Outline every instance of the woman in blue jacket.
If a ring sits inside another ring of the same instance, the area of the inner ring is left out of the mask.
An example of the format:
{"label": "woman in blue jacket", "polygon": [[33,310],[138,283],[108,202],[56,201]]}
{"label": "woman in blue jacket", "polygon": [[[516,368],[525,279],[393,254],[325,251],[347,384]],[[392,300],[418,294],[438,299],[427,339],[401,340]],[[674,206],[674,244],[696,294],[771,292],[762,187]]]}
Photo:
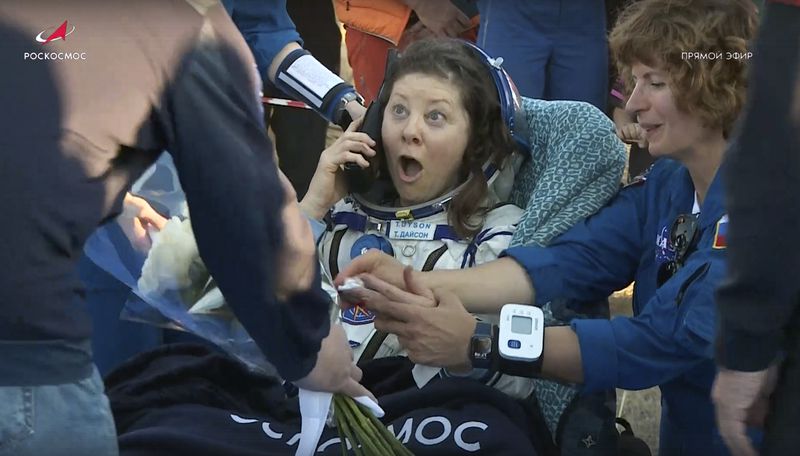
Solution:
{"label": "woman in blue jacket", "polygon": [[[745,99],[747,44],[755,29],[755,9],[747,1],[691,0],[672,1],[644,0],[625,10],[610,37],[611,47],[632,92],[627,105],[645,131],[650,153],[661,159],[644,175],[639,177],[598,213],[570,229],[546,247],[525,246],[508,249],[503,258],[469,270],[415,273],[404,280],[402,269],[387,257],[372,253],[355,261],[337,280],[361,273],[368,288],[381,291],[382,296],[368,290],[360,298],[379,315],[375,327],[397,334],[415,362],[434,365],[455,357],[470,365],[467,346],[476,326],[463,309],[476,313],[497,313],[504,303],[530,303],[548,308],[551,302],[564,302],[575,311],[635,282],[632,318],[574,320],[570,326],[546,328],[540,376],[582,384],[585,392],[612,388],[641,389],[659,385],[662,393],[661,455],[727,455],[714,423],[714,412],[709,395],[715,372],[713,349],[716,313],[713,293],[724,274],[727,218],[722,201],[722,186],[717,174],[735,120]],[[420,288],[437,289],[438,306],[410,306],[397,303],[408,301],[421,302]],[[410,278],[417,296],[401,290]]]}

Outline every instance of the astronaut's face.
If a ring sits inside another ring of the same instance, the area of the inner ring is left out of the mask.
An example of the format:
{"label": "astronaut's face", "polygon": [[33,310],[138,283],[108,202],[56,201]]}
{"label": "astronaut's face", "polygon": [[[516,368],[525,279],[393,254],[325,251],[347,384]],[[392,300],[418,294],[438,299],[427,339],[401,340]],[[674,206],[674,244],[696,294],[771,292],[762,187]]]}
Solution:
{"label": "astronaut's face", "polygon": [[631,68],[635,85],[626,106],[626,110],[635,114],[647,140],[650,154],[656,157],[665,156],[684,161],[690,158],[691,154],[705,145],[722,138],[722,130],[705,127],[699,116],[679,109],[676,104],[668,72],[636,62]]}
{"label": "astronaut's face", "polygon": [[458,89],[447,79],[420,73],[411,73],[400,78],[396,81],[385,109],[382,127],[382,137],[389,172],[400,198],[400,204],[406,206],[424,203],[442,195],[460,184],[459,171],[470,134],[470,123]]}

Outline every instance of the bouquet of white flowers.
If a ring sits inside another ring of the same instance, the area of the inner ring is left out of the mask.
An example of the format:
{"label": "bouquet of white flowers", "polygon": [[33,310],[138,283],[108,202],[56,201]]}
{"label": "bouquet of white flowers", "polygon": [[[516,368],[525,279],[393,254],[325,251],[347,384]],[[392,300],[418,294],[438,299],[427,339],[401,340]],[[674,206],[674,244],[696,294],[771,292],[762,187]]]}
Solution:
{"label": "bouquet of white flowers", "polygon": [[220,291],[201,260],[189,219],[181,220],[174,216],[166,224],[162,230],[151,234],[153,242],[142,268],[141,275],[137,283],[140,293],[146,298],[156,299],[172,290],[177,291],[180,295],[180,300],[187,306],[189,314],[214,315],[232,320],[233,315],[227,307]]}

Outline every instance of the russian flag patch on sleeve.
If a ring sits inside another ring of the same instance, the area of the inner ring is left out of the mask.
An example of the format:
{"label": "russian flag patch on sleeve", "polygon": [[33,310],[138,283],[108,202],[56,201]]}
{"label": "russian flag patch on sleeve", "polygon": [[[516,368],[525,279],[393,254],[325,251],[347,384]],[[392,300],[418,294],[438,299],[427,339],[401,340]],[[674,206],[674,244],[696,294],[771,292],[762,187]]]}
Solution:
{"label": "russian flag patch on sleeve", "polygon": [[725,249],[727,246],[727,231],[729,218],[727,214],[726,214],[717,222],[715,232],[714,238],[712,246],[715,249]]}

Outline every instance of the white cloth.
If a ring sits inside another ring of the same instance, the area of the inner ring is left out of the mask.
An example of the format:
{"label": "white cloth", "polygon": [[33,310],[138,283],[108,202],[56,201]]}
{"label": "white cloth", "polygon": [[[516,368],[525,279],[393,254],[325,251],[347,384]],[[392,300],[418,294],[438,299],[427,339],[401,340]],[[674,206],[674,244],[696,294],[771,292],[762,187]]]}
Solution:
{"label": "white cloth", "polygon": [[[296,452],[296,456],[311,456],[317,447],[331,409],[333,394],[328,392],[322,392],[299,389],[299,401],[301,417],[301,431],[300,438]],[[371,413],[378,418],[384,417],[385,413],[380,406],[367,396],[361,396],[353,399],[368,408]]]}

